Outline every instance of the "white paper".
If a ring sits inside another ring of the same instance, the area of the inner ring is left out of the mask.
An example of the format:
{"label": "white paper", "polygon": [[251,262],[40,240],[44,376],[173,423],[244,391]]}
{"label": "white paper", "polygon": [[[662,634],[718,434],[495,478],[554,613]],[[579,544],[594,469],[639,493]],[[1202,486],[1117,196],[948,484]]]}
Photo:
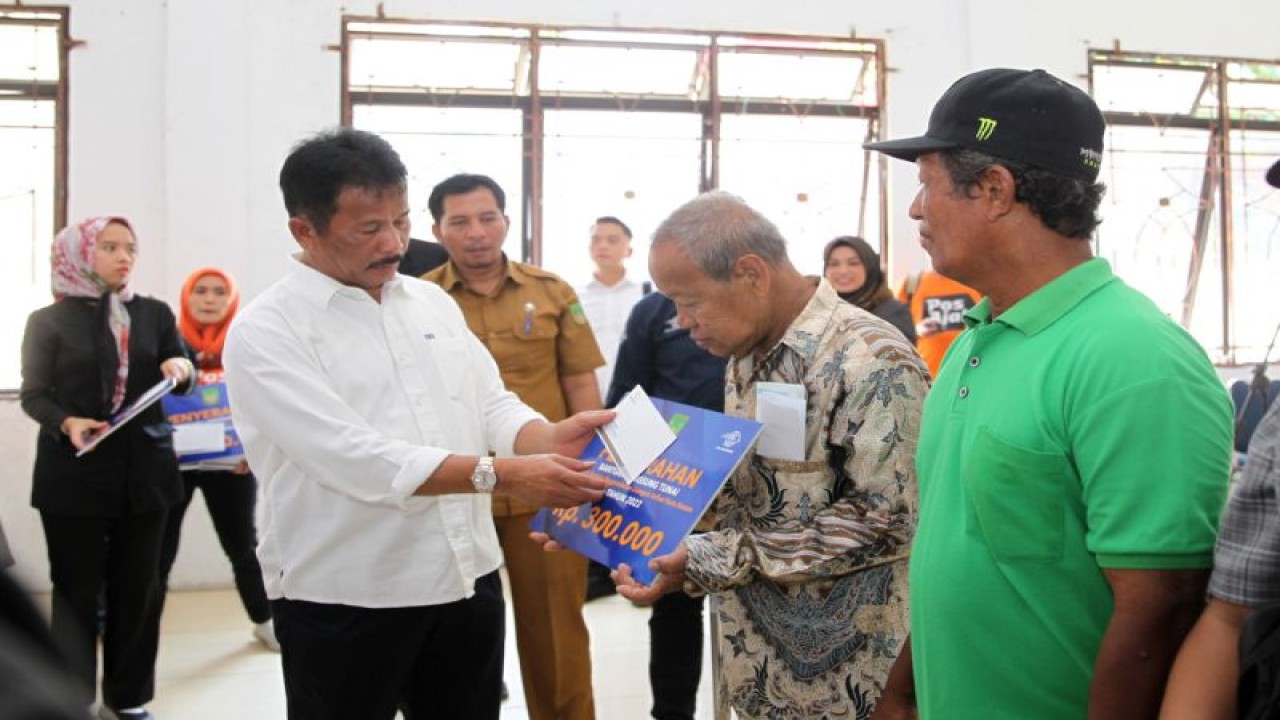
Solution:
{"label": "white paper", "polygon": [[756,420],[765,425],[756,446],[756,454],[766,457],[792,461],[805,461],[805,434],[806,394],[803,385],[769,382],[756,383]]}
{"label": "white paper", "polygon": [[616,416],[614,420],[600,428],[601,437],[617,465],[629,483],[634,482],[651,463],[675,441],[675,435],[641,386],[637,386],[624,396],[615,407]]}
{"label": "white paper", "polygon": [[177,454],[181,455],[216,452],[223,450],[226,442],[226,430],[224,422],[219,421],[176,425],[173,440],[175,450]]}

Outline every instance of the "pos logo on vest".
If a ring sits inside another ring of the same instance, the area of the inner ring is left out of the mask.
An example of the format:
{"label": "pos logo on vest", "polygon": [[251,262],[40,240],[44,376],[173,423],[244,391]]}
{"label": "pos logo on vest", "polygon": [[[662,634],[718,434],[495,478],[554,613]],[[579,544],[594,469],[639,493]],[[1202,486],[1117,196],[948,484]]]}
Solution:
{"label": "pos logo on vest", "polygon": [[923,316],[937,322],[942,330],[964,329],[963,314],[973,307],[973,299],[966,293],[946,296],[929,297],[923,298]]}

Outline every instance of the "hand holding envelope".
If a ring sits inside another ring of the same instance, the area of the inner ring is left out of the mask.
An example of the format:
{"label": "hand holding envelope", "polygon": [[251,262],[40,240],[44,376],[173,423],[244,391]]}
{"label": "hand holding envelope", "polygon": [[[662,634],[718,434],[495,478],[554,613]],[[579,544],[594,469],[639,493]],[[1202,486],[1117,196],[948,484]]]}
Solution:
{"label": "hand holding envelope", "polygon": [[642,387],[637,385],[619,401],[614,409],[616,413],[615,419],[597,430],[614,461],[629,483],[633,483],[654,460],[674,442],[676,436]]}

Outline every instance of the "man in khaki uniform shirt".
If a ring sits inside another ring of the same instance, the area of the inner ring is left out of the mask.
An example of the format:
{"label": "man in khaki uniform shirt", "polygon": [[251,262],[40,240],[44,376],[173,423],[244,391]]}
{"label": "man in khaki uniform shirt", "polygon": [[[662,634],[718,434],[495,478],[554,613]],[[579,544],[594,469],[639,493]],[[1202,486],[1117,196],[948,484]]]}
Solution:
{"label": "man in khaki uniform shirt", "polygon": [[[439,285],[457,301],[469,326],[494,356],[506,387],[552,422],[583,410],[603,407],[594,370],[605,362],[574,290],[556,275],[533,266],[507,260],[501,247],[510,223],[504,213],[505,193],[491,178],[479,175],[456,175],[435,186],[429,200],[434,235],[450,252],[450,261],[422,277]],[[591,720],[594,716],[588,632],[582,616],[587,559],[574,553],[547,553],[529,539],[529,523],[538,507],[494,496],[493,511],[510,581],[518,649],[530,720]]]}

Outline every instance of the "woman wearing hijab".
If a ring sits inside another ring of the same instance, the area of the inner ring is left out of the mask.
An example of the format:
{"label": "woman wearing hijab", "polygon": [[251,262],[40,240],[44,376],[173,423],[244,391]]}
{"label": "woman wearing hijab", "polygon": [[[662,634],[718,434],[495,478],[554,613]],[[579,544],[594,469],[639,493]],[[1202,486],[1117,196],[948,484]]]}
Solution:
{"label": "woman wearing hijab", "polygon": [[[272,623],[270,606],[256,554],[257,541],[254,520],[257,486],[246,462],[242,459],[234,469],[182,468],[185,495],[182,502],[170,512],[162,554],[162,581],[166,583],[178,550],[183,519],[196,489],[201,489],[221,545],[231,563],[236,587],[245,610],[254,624],[252,635],[268,649],[279,651]],[[200,372],[200,384],[221,382],[223,343],[239,303],[238,291],[233,279],[223,271],[213,268],[204,268],[191,273],[182,287],[178,327],[182,337],[193,352]]]}
{"label": "woman wearing hijab", "polygon": [[895,298],[886,283],[879,256],[864,239],[853,236],[841,236],[830,241],[824,249],[824,274],[841,298],[889,322],[914,344],[916,340],[916,334],[908,306]]}
{"label": "woman wearing hijab", "polygon": [[51,621],[53,635],[67,653],[87,703],[92,703],[96,676],[97,602],[101,592],[105,600],[101,718],[151,719],[143,705],[152,699],[162,597],[159,576],[160,549],[168,510],[183,498],[170,427],[159,403],[153,404],[80,458],[76,455],[111,417],[166,377],[188,385],[195,371],[184,355],[172,312],[163,302],[133,293],[128,284],[138,249],[129,221],[119,217],[93,217],[63,229],[54,240],[52,252],[52,289],[56,302],[30,315],[23,340],[21,401],[24,411],[40,424],[33,478],[32,504],[41,514],[53,586]]}

